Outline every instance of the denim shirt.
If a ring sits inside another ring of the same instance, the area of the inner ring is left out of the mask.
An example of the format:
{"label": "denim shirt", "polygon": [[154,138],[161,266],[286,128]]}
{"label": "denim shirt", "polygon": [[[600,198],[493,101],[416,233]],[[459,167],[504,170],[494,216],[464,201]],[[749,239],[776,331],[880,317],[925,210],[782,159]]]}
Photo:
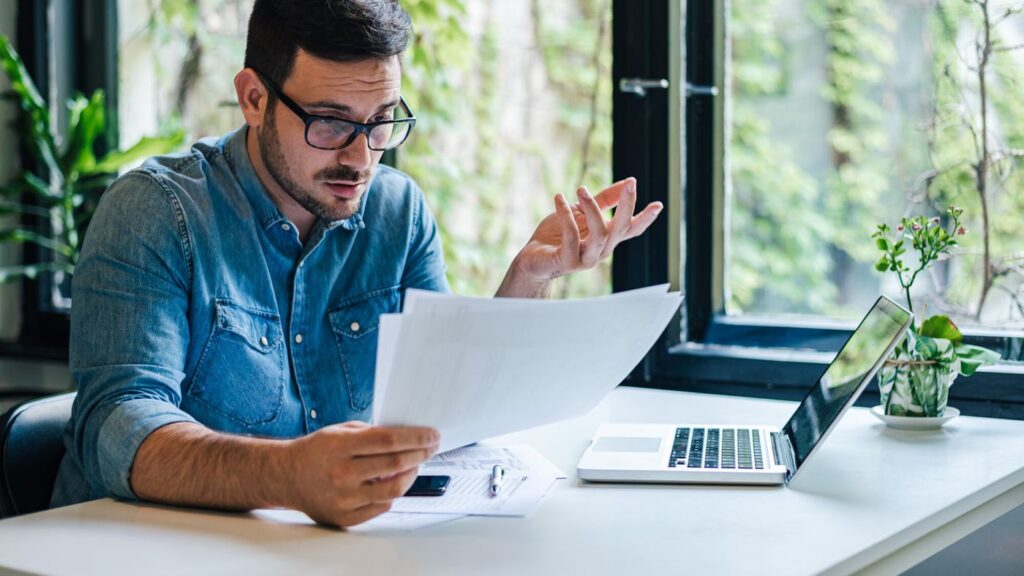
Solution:
{"label": "denim shirt", "polygon": [[246,127],[221,138],[199,141],[189,153],[155,158],[123,176],[104,194],[91,223],[73,281],[70,364],[78,393],[65,435],[66,451],[50,503],[55,507],[107,496],[134,499],[129,474],[138,448],[152,431],[174,422],[196,422],[219,432],[270,437],[296,437],[335,423],[369,417],[373,395],[378,319],[381,314],[399,311],[404,290],[410,287],[449,292],[437,226],[419,189],[406,174],[380,165],[356,214],[345,220],[317,223],[303,244],[294,225],[278,211],[256,174],[246,149]]}

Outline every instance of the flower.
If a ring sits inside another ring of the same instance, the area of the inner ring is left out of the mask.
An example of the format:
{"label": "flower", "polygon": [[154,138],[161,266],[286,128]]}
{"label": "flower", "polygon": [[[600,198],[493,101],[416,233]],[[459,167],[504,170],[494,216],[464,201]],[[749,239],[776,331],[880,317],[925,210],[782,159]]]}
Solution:
{"label": "flower", "polygon": [[965,235],[967,231],[965,227],[961,226],[957,228],[956,233],[961,236]]}
{"label": "flower", "polygon": [[905,228],[905,226],[901,223],[896,227],[895,231],[900,234],[904,232]]}
{"label": "flower", "polygon": [[930,222],[932,224],[930,225],[936,226],[940,224],[940,218],[936,216],[937,217],[933,217]]}
{"label": "flower", "polygon": [[912,230],[915,232],[922,231],[922,226],[918,223],[916,222],[912,224]]}

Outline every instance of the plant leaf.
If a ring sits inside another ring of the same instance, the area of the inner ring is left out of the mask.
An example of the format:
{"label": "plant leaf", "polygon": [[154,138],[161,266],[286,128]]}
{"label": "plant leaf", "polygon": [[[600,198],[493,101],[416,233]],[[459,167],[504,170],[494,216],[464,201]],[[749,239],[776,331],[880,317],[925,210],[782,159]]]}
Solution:
{"label": "plant leaf", "polygon": [[62,176],[57,159],[57,149],[54,137],[50,131],[50,115],[47,107],[10,40],[6,35],[0,35],[0,62],[10,82],[12,90],[18,96],[18,104],[24,114],[25,123],[28,134],[26,140],[35,155],[54,173]]}
{"label": "plant leaf", "polygon": [[963,344],[956,346],[955,351],[959,361],[959,372],[965,376],[971,376],[982,366],[993,364],[997,362],[1001,356],[995,352],[978,346]]}
{"label": "plant leaf", "polygon": [[62,271],[68,274],[73,274],[74,268],[71,264],[59,262],[45,262],[36,264],[22,265],[0,266],[0,283],[10,281],[22,277],[33,279],[43,273]]}
{"label": "plant leaf", "polygon": [[82,171],[86,175],[115,172],[124,165],[142,158],[168,153],[178,148],[184,143],[185,137],[184,131],[177,131],[169,135],[161,137],[145,137],[128,149],[113,151],[107,154],[88,171]]}
{"label": "plant leaf", "polygon": [[930,317],[923,322],[919,335],[935,338],[940,338],[949,340],[955,344],[963,341],[963,336],[954,322],[948,316],[942,315],[936,315]]}
{"label": "plant leaf", "polygon": [[88,100],[83,95],[76,95],[75,99],[68,103],[72,113],[68,125],[68,145],[64,155],[61,160],[62,168],[72,181],[76,179],[79,173],[87,173],[97,164],[93,149],[96,139],[103,134],[106,123],[104,94],[102,90],[96,89]]}
{"label": "plant leaf", "polygon": [[17,202],[4,200],[0,200],[0,215],[31,214],[43,218],[49,218],[51,215],[47,209],[41,207],[29,205]]}
{"label": "plant leaf", "polygon": [[0,243],[10,242],[17,243],[33,243],[42,247],[53,251],[66,257],[72,257],[74,250],[70,247],[52,238],[34,231],[20,228],[0,230]]}

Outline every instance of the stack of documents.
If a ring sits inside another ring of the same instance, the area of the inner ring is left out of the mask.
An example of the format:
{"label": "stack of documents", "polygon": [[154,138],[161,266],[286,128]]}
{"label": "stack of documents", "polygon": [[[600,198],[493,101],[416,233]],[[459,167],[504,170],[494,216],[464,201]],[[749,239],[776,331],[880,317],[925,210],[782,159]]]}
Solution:
{"label": "stack of documents", "polygon": [[[566,477],[561,471],[530,446],[522,445],[507,447],[475,445],[439,454],[421,466],[420,475],[449,475],[451,481],[444,495],[436,497],[404,497],[396,500],[392,508],[392,512],[464,514],[508,516],[525,516],[535,508],[557,480]],[[505,478],[498,495],[492,495],[490,491],[491,470],[497,464],[505,470]]]}
{"label": "stack of documents", "polygon": [[373,424],[429,426],[440,431],[442,452],[492,437],[579,416],[591,410],[630,373],[657,340],[683,301],[678,292],[668,293],[666,284],[602,297],[571,300],[549,300],[459,297],[415,290],[407,291],[403,313],[383,315],[380,320],[373,413]]}

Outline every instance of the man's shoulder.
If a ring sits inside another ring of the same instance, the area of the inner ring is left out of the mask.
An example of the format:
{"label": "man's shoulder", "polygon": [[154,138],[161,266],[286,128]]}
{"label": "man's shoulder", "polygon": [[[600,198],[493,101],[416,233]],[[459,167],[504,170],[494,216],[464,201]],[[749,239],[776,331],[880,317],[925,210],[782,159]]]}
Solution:
{"label": "man's shoulder", "polygon": [[194,143],[188,151],[179,152],[150,157],[141,165],[123,174],[103,195],[107,202],[124,201],[124,196],[149,197],[151,202],[156,197],[162,197],[164,202],[168,201],[182,209],[188,206],[194,206],[201,212],[209,212],[211,189],[225,189],[235,186],[235,180],[228,156],[227,145],[232,134],[219,137],[204,138]]}
{"label": "man's shoulder", "polygon": [[203,180],[211,175],[211,168],[215,168],[224,163],[226,148],[232,134],[228,134],[220,137],[210,137],[201,139],[194,143],[188,151],[171,153],[149,158],[140,166],[133,171],[148,176],[157,183],[174,183],[188,187],[188,183],[194,183],[198,180]]}
{"label": "man's shoulder", "polygon": [[421,196],[422,194],[418,186],[412,177],[398,169],[387,165],[379,164],[372,183],[373,188],[378,188],[390,194],[399,194],[405,196]]}

